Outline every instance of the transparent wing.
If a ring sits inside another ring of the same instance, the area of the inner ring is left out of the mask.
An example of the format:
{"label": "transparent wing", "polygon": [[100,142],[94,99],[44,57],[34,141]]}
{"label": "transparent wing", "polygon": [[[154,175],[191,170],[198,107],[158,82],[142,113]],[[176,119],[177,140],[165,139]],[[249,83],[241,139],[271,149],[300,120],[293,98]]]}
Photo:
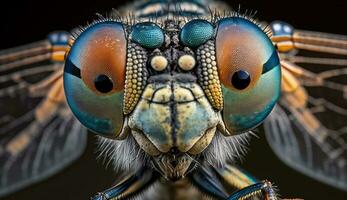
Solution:
{"label": "transparent wing", "polygon": [[347,173],[346,160],[347,156],[345,147],[346,137],[333,130],[328,130],[322,127],[320,131],[327,134],[323,141],[319,141],[308,132],[307,127],[303,126],[301,121],[295,118],[297,117],[289,112],[285,109],[278,105],[264,124],[266,137],[271,147],[275,153],[285,164],[311,177],[320,181],[342,189],[347,191]]}
{"label": "transparent wing", "polygon": [[[275,34],[273,40],[276,45],[280,43],[279,51],[281,59],[282,71],[282,96],[278,104],[264,124],[266,137],[271,147],[278,157],[288,165],[305,174],[320,181],[347,191],[347,86],[347,37],[338,35],[304,31],[293,31],[291,37],[284,37]],[[286,40],[293,45],[289,50],[283,46]]]}
{"label": "transparent wing", "polygon": [[[0,164],[0,196],[5,195],[55,174],[80,156],[86,145],[86,131],[73,116],[66,104],[64,95],[62,75],[64,62],[60,62],[61,56],[57,59],[57,54],[62,55],[66,50],[66,45],[59,43],[52,44],[52,40],[47,40],[7,50],[0,51]],[[54,37],[61,37],[60,33]]]}

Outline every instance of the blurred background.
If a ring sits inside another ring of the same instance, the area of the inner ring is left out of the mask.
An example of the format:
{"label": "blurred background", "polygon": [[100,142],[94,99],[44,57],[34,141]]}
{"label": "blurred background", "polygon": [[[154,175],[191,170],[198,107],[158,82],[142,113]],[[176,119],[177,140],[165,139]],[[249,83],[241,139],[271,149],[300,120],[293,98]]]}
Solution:
{"label": "blurred background", "polygon": [[[106,0],[93,0],[75,1],[69,0],[47,1],[30,0],[32,1],[11,0],[1,2],[0,11],[1,26],[0,24],[0,49],[11,47],[44,39],[48,33],[57,30],[70,30],[77,26],[86,24],[96,18],[95,13],[105,14],[113,8],[123,5],[126,1]],[[97,192],[112,186],[114,175],[110,169],[105,169],[102,160],[96,160],[96,140],[93,135],[89,135],[87,149],[81,158],[61,172],[42,182],[29,187],[4,198],[2,200],[44,199],[57,200],[88,199]],[[347,2],[338,0],[318,1],[291,0],[281,1],[273,1],[265,0],[261,1],[239,0],[227,1],[231,6],[236,7],[240,4],[243,9],[258,10],[257,18],[267,21],[282,20],[291,24],[296,28],[343,34],[347,35]],[[260,179],[267,179],[272,181],[278,186],[281,197],[292,198],[317,199],[328,199],[343,200],[347,199],[347,193],[318,182],[307,177],[283,164],[273,153],[266,142],[262,127],[258,132],[259,138],[253,138],[249,148],[249,152],[240,165]]]}

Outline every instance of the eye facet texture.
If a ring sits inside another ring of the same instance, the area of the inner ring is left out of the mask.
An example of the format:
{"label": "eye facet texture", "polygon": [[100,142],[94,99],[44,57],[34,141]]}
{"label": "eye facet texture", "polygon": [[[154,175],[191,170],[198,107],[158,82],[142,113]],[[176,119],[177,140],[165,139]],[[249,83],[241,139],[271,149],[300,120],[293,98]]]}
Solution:
{"label": "eye facet texture", "polygon": [[158,48],[164,43],[164,39],[165,39],[163,31],[159,26],[154,23],[150,22],[142,22],[144,23],[139,23],[133,26],[130,35],[131,40],[145,48],[151,49]]}
{"label": "eye facet texture", "polygon": [[186,24],[185,24],[180,33],[180,41],[185,45],[192,48],[200,46],[213,37],[214,32],[214,28],[213,27],[208,21],[200,19],[196,19],[191,21]]}
{"label": "eye facet texture", "polygon": [[216,55],[220,81],[222,86],[224,101],[223,117],[226,127],[230,133],[241,133],[254,128],[262,122],[271,111],[280,95],[280,81],[281,79],[279,59],[276,51],[271,41],[265,33],[255,24],[243,18],[237,17],[231,17],[219,20],[216,38]]}
{"label": "eye facet texture", "polygon": [[126,53],[127,45],[123,25],[117,22],[103,22],[92,26],[86,29],[76,40],[72,47],[66,60],[64,71],[64,88],[67,101],[72,111],[82,124],[94,132],[103,136],[110,137],[115,137],[121,130],[123,123],[123,113],[122,108],[124,84],[125,80]]}

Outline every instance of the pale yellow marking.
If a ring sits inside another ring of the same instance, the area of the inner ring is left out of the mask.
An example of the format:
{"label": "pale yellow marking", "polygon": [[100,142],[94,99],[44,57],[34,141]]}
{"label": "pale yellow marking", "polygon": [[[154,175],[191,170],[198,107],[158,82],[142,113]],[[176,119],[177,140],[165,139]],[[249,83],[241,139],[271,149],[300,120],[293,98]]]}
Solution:
{"label": "pale yellow marking", "polygon": [[224,180],[229,184],[239,189],[241,189],[250,185],[254,184],[254,182],[250,179],[241,171],[233,166],[227,165],[227,167],[222,171],[221,169],[221,174]]}
{"label": "pale yellow marking", "polygon": [[137,142],[141,149],[142,149],[148,154],[152,156],[158,156],[161,152],[154,146],[150,140],[141,133],[140,133],[136,131],[131,131],[132,135]]}
{"label": "pale yellow marking", "polygon": [[300,67],[294,64],[284,60],[281,60],[281,66],[292,73],[293,75],[301,77],[299,76],[303,76],[304,72],[305,73],[303,68]]}
{"label": "pale yellow marking", "polygon": [[167,68],[168,63],[167,59],[163,56],[154,56],[151,61],[151,66],[154,70],[158,71],[162,71]]}
{"label": "pale yellow marking", "polygon": [[65,101],[65,98],[63,86],[63,79],[61,78],[56,81],[56,82],[49,91],[45,100],[41,102],[39,106],[36,108],[35,113],[36,120],[40,122],[41,123],[43,123],[48,120],[55,115],[56,111],[60,108],[58,106]]}
{"label": "pale yellow marking", "polygon": [[294,77],[292,73],[290,73],[287,69],[283,68],[282,69],[282,91],[287,92],[292,92],[296,90],[300,85],[299,80]]}
{"label": "pale yellow marking", "polygon": [[[165,143],[161,143],[161,141],[156,141],[156,138],[151,137],[145,133],[143,133],[146,137],[155,147],[157,149],[162,152],[168,152],[173,146],[173,142],[171,139],[172,127],[170,122],[171,114],[169,106],[161,104],[151,103],[144,99],[141,99],[133,112],[130,117],[129,122],[129,127],[134,128],[142,129],[142,125],[138,123],[138,118],[146,112],[151,111],[149,117],[153,118],[158,122],[156,122],[165,132],[165,136],[166,138]],[[143,140],[138,137],[139,140],[137,140],[143,150],[147,152],[153,152],[153,149]]]}
{"label": "pale yellow marking", "polygon": [[149,100],[152,98],[154,91],[153,87],[151,84],[147,86],[144,91],[142,95],[142,98]]}
{"label": "pale yellow marking", "polygon": [[190,84],[189,87],[189,88],[192,92],[193,94],[197,99],[201,97],[205,96],[203,91],[202,88],[194,84]]}
{"label": "pale yellow marking", "polygon": [[200,153],[204,151],[208,146],[211,142],[216,132],[216,127],[213,127],[205,132],[205,133],[194,145],[188,152],[191,154],[195,155]]}
{"label": "pale yellow marking", "polygon": [[174,94],[174,99],[177,103],[178,102],[193,101],[194,100],[194,96],[193,96],[192,92],[191,92],[188,90],[184,88],[178,87],[176,86],[178,85],[175,85]]}
{"label": "pale yellow marking", "polygon": [[[178,122],[177,123],[181,126],[176,130],[177,138],[177,145],[179,150],[183,152],[187,152],[199,141],[201,137],[203,137],[208,129],[216,126],[218,122],[218,118],[216,112],[214,111],[206,98],[202,98],[198,101],[189,102],[191,103],[179,104],[177,106],[177,118]],[[186,130],[187,126],[196,127],[200,127],[200,133],[197,128],[195,135],[189,139],[190,140],[185,139]],[[206,115],[204,119],[209,119],[205,121],[192,120],[192,116],[196,114],[198,109],[201,110],[205,110]],[[196,148],[194,151],[198,151]]]}
{"label": "pale yellow marking", "polygon": [[23,151],[23,149],[25,149],[30,142],[31,140],[31,135],[26,133],[27,132],[21,132],[20,134],[13,139],[11,141],[6,147],[6,151],[7,151],[12,155],[16,155]]}
{"label": "pale yellow marking", "polygon": [[65,102],[65,97],[63,89],[63,80],[62,76],[63,70],[61,69],[56,72],[50,76],[46,79],[32,86],[29,90],[31,94],[35,93],[39,90],[48,90],[47,97],[39,104],[35,110],[35,120],[26,128],[22,131],[13,139],[9,143],[5,149],[13,155],[16,155],[25,149],[30,143],[33,137],[39,132],[38,127],[39,124],[44,124],[54,116],[58,110],[58,104]]}
{"label": "pale yellow marking", "polygon": [[[281,62],[283,67],[282,68],[282,99],[286,101],[293,110],[293,114],[296,119],[303,125],[308,132],[310,134],[314,137],[321,141],[326,137],[326,131],[317,131],[323,127],[319,121],[311,112],[307,107],[308,95],[304,87],[300,84],[299,80],[295,77],[292,71],[296,71],[295,65],[291,65],[291,63],[286,63],[289,65],[283,65],[283,62]],[[286,70],[289,68],[291,71]]]}
{"label": "pale yellow marking", "polygon": [[168,85],[167,87],[157,90],[157,91],[154,95],[152,100],[154,101],[152,102],[167,103],[171,100],[170,99],[171,95],[172,97],[172,92],[170,87]]}
{"label": "pale yellow marking", "polygon": [[300,87],[290,93],[283,94],[283,98],[290,102],[290,105],[295,108],[302,108],[306,107],[307,103],[308,96],[306,90],[302,87],[300,85]]}
{"label": "pale yellow marking", "polygon": [[179,58],[178,63],[181,69],[186,70],[184,71],[188,71],[192,69],[193,69],[196,64],[196,61],[194,57],[190,55],[184,55]]}

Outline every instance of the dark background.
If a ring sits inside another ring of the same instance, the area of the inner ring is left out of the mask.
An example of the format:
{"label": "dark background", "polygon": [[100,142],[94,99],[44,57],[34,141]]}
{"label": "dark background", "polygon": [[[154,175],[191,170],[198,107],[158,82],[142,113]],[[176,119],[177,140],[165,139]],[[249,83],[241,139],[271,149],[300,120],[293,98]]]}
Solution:
{"label": "dark background", "polygon": [[[0,49],[6,48],[35,41],[44,39],[49,32],[56,30],[70,30],[79,25],[84,25],[94,19],[96,12],[103,14],[124,3],[126,1],[106,0],[89,0],[77,1],[67,0],[45,1],[33,0],[29,1],[7,0],[1,1],[0,8]],[[92,195],[109,187],[113,181],[113,173],[109,170],[105,170],[101,160],[97,162],[95,154],[96,141],[93,135],[89,135],[87,151],[78,161],[58,174],[45,181],[20,191],[3,199],[5,200],[40,199],[60,200],[64,199],[87,199]],[[260,1],[245,1],[237,0],[228,2],[236,8],[240,4],[243,9],[250,9],[258,11],[257,17],[262,20],[271,21],[279,19],[288,22],[297,28],[343,34],[347,35],[347,2],[337,0],[315,1],[294,0]],[[248,154],[241,165],[260,179],[267,179],[272,181],[277,185],[282,196],[290,198],[298,197],[308,199],[328,199],[343,200],[347,199],[347,193],[315,181],[293,170],[282,163],[274,155],[265,141],[265,137],[260,128],[259,139],[254,138],[251,143],[249,154]]]}

